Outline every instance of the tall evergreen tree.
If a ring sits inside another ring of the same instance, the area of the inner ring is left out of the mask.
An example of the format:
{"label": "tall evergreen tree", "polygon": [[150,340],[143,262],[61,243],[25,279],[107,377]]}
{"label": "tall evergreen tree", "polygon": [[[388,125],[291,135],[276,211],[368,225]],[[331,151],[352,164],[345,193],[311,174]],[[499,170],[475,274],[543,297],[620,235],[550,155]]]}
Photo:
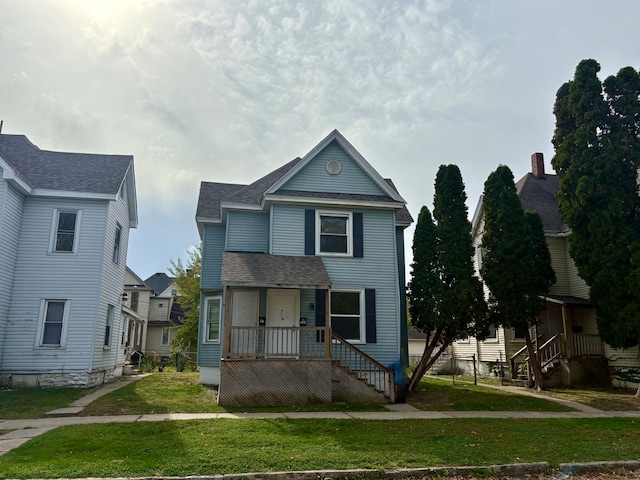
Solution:
{"label": "tall evergreen tree", "polygon": [[540,297],[548,292],[549,286],[555,282],[555,275],[551,266],[551,261],[544,237],[542,223],[537,213],[529,212],[525,215],[516,191],[512,173],[508,167],[502,165],[490,175],[485,183],[483,201],[483,208],[485,221],[483,243],[484,253],[481,274],[489,290],[489,317],[495,325],[524,329],[527,348],[537,388],[544,388],[544,380],[540,365],[537,361],[529,330],[533,326],[539,324],[539,315],[544,307],[543,301]]}
{"label": "tall evergreen tree", "polygon": [[638,169],[640,165],[640,73],[627,66],[601,83],[597,76],[601,66],[594,60],[582,60],[576,68],[574,79],[561,86],[557,93],[554,109],[556,125],[553,141],[556,152],[552,163],[558,175],[560,186],[558,201],[560,213],[572,232],[569,238],[570,253],[575,262],[580,275],[590,287],[590,296],[596,312],[600,336],[613,347],[628,348],[638,344],[640,337],[640,198],[638,194]]}
{"label": "tall evergreen tree", "polygon": [[410,286],[411,315],[417,328],[428,335],[424,353],[411,378],[409,389],[413,390],[423,375],[452,342],[469,335],[486,336],[488,329],[486,318],[486,309],[481,282],[474,274],[471,230],[466,203],[466,196],[459,168],[453,164],[439,167],[435,183],[434,216],[438,226],[433,224],[429,210],[423,206],[414,237],[414,261]]}

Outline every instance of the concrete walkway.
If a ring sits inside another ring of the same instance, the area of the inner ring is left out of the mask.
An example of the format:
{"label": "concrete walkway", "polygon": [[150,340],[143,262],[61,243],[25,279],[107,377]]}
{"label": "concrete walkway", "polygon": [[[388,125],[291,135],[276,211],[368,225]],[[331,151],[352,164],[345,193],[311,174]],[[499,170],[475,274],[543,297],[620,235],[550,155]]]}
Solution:
{"label": "concrete walkway", "polygon": [[45,418],[30,419],[0,420],[0,430],[10,430],[5,434],[0,436],[0,455],[52,429],[68,425],[111,423],[151,422],[202,419],[338,419],[344,420],[355,419],[361,420],[444,419],[500,418],[521,419],[568,418],[598,418],[611,417],[640,418],[640,411],[603,411],[577,403],[552,398],[520,388],[482,385],[524,395],[530,395],[557,402],[576,409],[576,411],[564,412],[500,411],[421,411],[408,404],[387,405],[389,411],[383,412],[294,412],[272,413],[181,413],[82,417],[76,416],[85,406],[98,398],[144,377],[139,375],[107,385],[94,392],[75,401],[67,407],[48,412]]}

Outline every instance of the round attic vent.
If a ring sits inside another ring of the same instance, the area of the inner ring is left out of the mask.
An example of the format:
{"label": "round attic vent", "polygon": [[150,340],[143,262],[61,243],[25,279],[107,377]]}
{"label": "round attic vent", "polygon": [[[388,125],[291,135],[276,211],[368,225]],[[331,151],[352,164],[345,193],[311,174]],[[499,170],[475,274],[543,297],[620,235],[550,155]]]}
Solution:
{"label": "round attic vent", "polygon": [[339,161],[335,160],[330,160],[326,165],[326,169],[329,174],[332,175],[336,175],[340,173],[341,171],[341,165]]}

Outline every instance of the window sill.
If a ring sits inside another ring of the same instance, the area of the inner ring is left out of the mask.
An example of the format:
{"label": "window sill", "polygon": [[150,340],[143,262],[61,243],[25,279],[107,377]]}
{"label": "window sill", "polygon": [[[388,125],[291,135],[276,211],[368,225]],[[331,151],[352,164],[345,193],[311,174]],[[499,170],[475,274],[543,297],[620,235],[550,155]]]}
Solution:
{"label": "window sill", "polygon": [[316,252],[316,256],[334,257],[345,258],[353,258],[353,255],[350,253],[341,253],[321,252]]}
{"label": "window sill", "polygon": [[112,349],[112,347],[110,346],[103,346],[103,350],[107,351]]}
{"label": "window sill", "polygon": [[38,345],[33,348],[36,350],[65,350],[67,346],[63,345]]}

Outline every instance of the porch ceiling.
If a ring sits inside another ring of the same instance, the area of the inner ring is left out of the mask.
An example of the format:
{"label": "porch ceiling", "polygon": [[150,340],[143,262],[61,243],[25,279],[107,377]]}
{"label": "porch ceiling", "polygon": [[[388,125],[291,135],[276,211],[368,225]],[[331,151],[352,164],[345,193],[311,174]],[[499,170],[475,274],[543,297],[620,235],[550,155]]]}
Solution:
{"label": "porch ceiling", "polygon": [[277,288],[318,289],[331,289],[331,280],[321,258],[313,256],[290,256],[272,255],[260,253],[223,252],[222,283],[226,286],[243,286]]}

